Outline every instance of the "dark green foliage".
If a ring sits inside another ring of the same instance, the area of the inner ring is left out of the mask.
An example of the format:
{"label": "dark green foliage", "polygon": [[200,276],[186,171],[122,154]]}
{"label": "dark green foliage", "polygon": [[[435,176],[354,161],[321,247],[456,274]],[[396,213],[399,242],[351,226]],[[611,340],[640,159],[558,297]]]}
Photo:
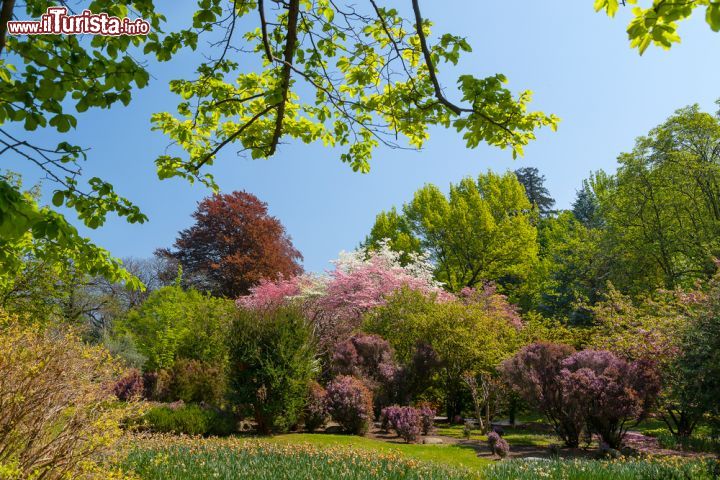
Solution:
{"label": "dark green foliage", "polygon": [[317,373],[316,348],[309,323],[298,309],[291,307],[283,307],[273,311],[255,312],[240,310],[235,318],[229,338],[230,350],[230,367],[229,380],[233,398],[238,405],[252,411],[257,422],[258,430],[263,433],[282,432],[297,424],[305,404],[308,385]]}
{"label": "dark green foliage", "polygon": [[555,204],[555,200],[550,196],[550,192],[545,186],[545,176],[540,174],[539,170],[534,167],[524,167],[514,171],[519,182],[524,186],[528,199],[538,210],[540,214],[546,215],[553,212],[552,208]]}
{"label": "dark green foliage", "polygon": [[678,374],[674,387],[681,395],[684,406],[694,412],[704,412],[708,414],[717,428],[720,418],[720,275],[716,275],[711,282],[707,294],[701,298],[689,316],[689,327],[682,341],[682,354],[676,363]]}
{"label": "dark green foliage", "polygon": [[540,260],[536,266],[539,279],[538,294],[534,302],[534,309],[550,318],[560,318],[567,319],[574,324],[587,324],[591,317],[587,307],[598,301],[606,287],[606,273],[609,267],[600,244],[601,232],[586,226],[570,212],[566,211],[555,216],[541,219],[538,225],[539,254]]}
{"label": "dark green foliage", "polygon": [[155,407],[146,412],[140,420],[141,428],[154,432],[209,436],[227,436],[235,431],[235,421],[231,415],[212,409],[205,409],[193,404],[174,407],[167,406]]}
{"label": "dark green foliage", "polygon": [[572,212],[576,219],[588,228],[599,228],[602,224],[602,220],[600,214],[598,200],[588,180],[584,180],[581,189],[576,192],[576,197],[572,205]]}

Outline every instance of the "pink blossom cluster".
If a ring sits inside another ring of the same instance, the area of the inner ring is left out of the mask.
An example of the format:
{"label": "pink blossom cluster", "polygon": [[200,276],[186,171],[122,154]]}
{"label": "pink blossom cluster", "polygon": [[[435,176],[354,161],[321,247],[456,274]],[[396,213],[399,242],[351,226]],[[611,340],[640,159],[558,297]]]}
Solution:
{"label": "pink blossom cluster", "polygon": [[401,265],[399,255],[383,244],[379,250],[369,252],[360,250],[348,253],[342,252],[339,259],[334,262],[335,268],[324,276],[304,275],[272,281],[264,281],[252,289],[250,294],[237,299],[238,306],[253,309],[264,309],[277,307],[289,301],[297,301],[308,317],[314,320],[319,334],[324,343],[331,347],[358,327],[364,313],[375,307],[385,304],[390,295],[403,288],[416,290],[435,297],[439,301],[448,301],[454,299],[453,295],[443,290],[441,285],[433,279],[431,264],[423,257],[414,257],[408,265]]}

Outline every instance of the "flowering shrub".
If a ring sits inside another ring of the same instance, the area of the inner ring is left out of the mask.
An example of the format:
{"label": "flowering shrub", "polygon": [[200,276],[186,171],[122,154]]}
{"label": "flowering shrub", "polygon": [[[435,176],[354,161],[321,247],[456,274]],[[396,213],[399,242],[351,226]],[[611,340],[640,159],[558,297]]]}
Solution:
{"label": "flowering shrub", "polygon": [[487,439],[488,445],[493,455],[497,455],[504,459],[509,453],[510,448],[506,440],[502,438],[500,434],[493,430],[487,434]]}
{"label": "flowering shrub", "polygon": [[252,310],[265,310],[277,308],[286,304],[290,299],[309,300],[324,292],[324,281],[319,277],[315,277],[308,275],[299,275],[287,278],[281,278],[275,281],[265,279],[260,281],[258,285],[251,288],[249,295],[239,297],[236,302],[238,306]]}
{"label": "flowering shrub", "polygon": [[562,361],[574,353],[574,349],[568,345],[545,343],[534,343],[523,348],[513,357],[505,361],[501,366],[501,371],[505,380],[524,400],[544,414],[552,424],[556,433],[568,447],[578,447],[584,423],[584,417],[576,402],[567,406],[568,398],[563,393],[563,386],[558,378],[560,373]]}
{"label": "flowering shrub", "polygon": [[333,419],[338,422],[346,432],[363,435],[368,431],[373,418],[373,411],[372,394],[362,381],[352,376],[339,376],[329,383],[327,387],[327,404],[328,410]]}
{"label": "flowering shrub", "polygon": [[422,431],[422,419],[419,411],[412,407],[405,406],[403,407],[394,407],[387,410],[385,412],[390,427],[402,438],[407,442],[416,442],[420,438]]}
{"label": "flowering shrub", "polygon": [[327,392],[321,385],[314,381],[309,386],[308,398],[303,415],[304,424],[307,431],[312,432],[319,428],[324,427],[327,421],[328,416],[327,407]]}
{"label": "flowering shrub", "polygon": [[349,337],[351,333],[359,327],[363,314],[376,306],[384,304],[388,296],[404,287],[434,295],[439,300],[454,298],[449,294],[433,279],[433,266],[425,257],[413,256],[408,263],[401,262],[399,253],[392,251],[385,241],[380,248],[369,252],[363,249],[348,253],[341,252],[333,270],[324,276],[313,276],[305,275],[273,282],[264,282],[250,290],[250,294],[236,300],[239,306],[252,309],[276,308],[290,301],[296,301],[301,305],[305,315],[315,321],[323,350],[330,352],[337,343]]}
{"label": "flowering shrub", "polygon": [[112,390],[118,400],[127,401],[140,399],[144,393],[144,383],[143,378],[139,370],[135,369],[130,369],[113,385]]}
{"label": "flowering shrub", "polygon": [[55,480],[69,478],[87,478],[88,471],[100,469],[95,460],[97,456],[111,452],[122,433],[120,423],[131,411],[130,404],[120,408],[113,404],[114,395],[110,387],[120,371],[105,349],[84,344],[78,335],[66,330],[44,330],[38,326],[22,326],[10,319],[6,319],[0,309],[0,388],[0,478],[11,474],[16,478],[30,478]]}
{"label": "flowering shrub", "polygon": [[396,405],[392,405],[387,407],[386,407],[381,410],[380,418],[381,428],[384,432],[388,432],[391,427],[391,423],[390,418],[396,416],[395,410],[399,409],[400,407]]}
{"label": "flowering shrub", "polygon": [[436,413],[435,409],[427,402],[421,402],[417,408],[421,418],[421,422],[422,430],[423,435],[427,435],[431,430],[433,426],[434,420]]}
{"label": "flowering shrub", "polygon": [[563,392],[564,403],[571,409],[580,411],[593,432],[598,434],[604,442],[614,449],[619,449],[626,431],[633,421],[640,420],[654,402],[660,390],[659,379],[647,362],[628,362],[607,351],[583,350],[572,355],[562,361],[559,379]]}

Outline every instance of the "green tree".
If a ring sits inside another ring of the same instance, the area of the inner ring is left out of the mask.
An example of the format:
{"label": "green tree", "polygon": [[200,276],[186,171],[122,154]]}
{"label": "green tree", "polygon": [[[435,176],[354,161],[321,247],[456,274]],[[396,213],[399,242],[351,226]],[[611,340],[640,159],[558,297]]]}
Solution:
{"label": "green tree", "polygon": [[602,226],[602,218],[600,217],[598,200],[592,188],[590,180],[583,180],[581,189],[576,192],[576,197],[572,204],[572,211],[576,219],[589,228],[597,228]]}
{"label": "green tree", "polygon": [[67,221],[64,216],[48,207],[42,207],[37,203],[38,191],[23,191],[17,176],[6,174],[0,174],[0,288],[12,289],[17,280],[28,269],[26,264],[29,259],[42,265],[55,275],[61,275],[65,271],[78,271],[93,275],[101,275],[115,282],[123,282],[131,288],[140,288],[142,283],[122,268],[122,262],[111,257],[109,252],[91,243],[89,239],[80,236],[76,228]]}
{"label": "green tree", "polygon": [[152,292],[144,303],[115,322],[114,338],[129,337],[143,356],[148,358],[144,368],[148,370],[167,369],[172,368],[176,359],[181,358],[197,360],[217,365],[224,365],[227,360],[227,350],[225,344],[230,324],[235,313],[235,307],[233,301],[212,297],[194,290],[184,290],[177,286],[167,286]]}
{"label": "green tree", "polygon": [[365,246],[376,247],[385,238],[390,238],[390,248],[408,253],[418,248],[429,255],[436,268],[436,276],[449,290],[457,292],[466,287],[472,287],[493,280],[506,292],[516,292],[530,273],[537,256],[537,234],[533,219],[533,213],[524,189],[512,172],[500,175],[489,172],[474,179],[468,177],[450,188],[449,196],[444,195],[439,188],[430,183],[416,192],[412,201],[404,206],[400,215],[395,211],[379,214],[370,235],[365,240]]}
{"label": "green tree", "polygon": [[362,329],[387,339],[395,350],[398,360],[409,365],[419,342],[427,344],[435,351],[440,361],[440,370],[437,380],[443,392],[445,405],[449,419],[461,412],[466,389],[463,379],[465,372],[472,372],[479,375],[492,375],[501,361],[511,355],[518,345],[518,330],[501,314],[482,303],[465,303],[458,301],[437,303],[431,298],[426,298],[417,292],[402,290],[389,299],[386,305],[379,307],[368,314]]}
{"label": "green tree", "polygon": [[310,324],[299,310],[293,307],[282,307],[277,309],[260,312],[241,309],[236,316],[229,339],[230,361],[230,384],[238,405],[251,406],[258,424],[258,430],[263,433],[284,432],[297,423],[307,400],[307,393],[310,383],[319,374],[319,365],[316,357],[317,351]]}
{"label": "green tree", "polygon": [[534,289],[537,293],[532,302],[534,309],[548,317],[561,318],[573,324],[585,324],[591,319],[587,307],[594,304],[605,289],[607,281],[610,260],[604,253],[601,247],[601,230],[588,228],[576,218],[571,211],[563,211],[557,217],[543,218],[538,225],[539,259],[537,268],[533,276],[537,284]]}
{"label": "green tree", "polygon": [[538,210],[543,216],[553,212],[552,208],[555,204],[555,200],[551,197],[548,189],[544,186],[545,176],[540,174],[538,169],[534,167],[524,167],[514,171],[518,179],[525,189],[528,199]]}
{"label": "green tree", "polygon": [[704,9],[705,20],[712,30],[716,32],[720,31],[720,4],[713,0],[693,0],[676,2],[664,0],[652,0],[651,5],[645,8],[640,5],[640,0],[593,0],[596,11],[604,10],[610,17],[614,17],[618,10],[620,5],[636,5],[632,10],[633,17],[628,25],[627,32],[632,48],[637,48],[641,54],[652,44],[668,49],[675,43],[679,43],[681,39],[677,32],[678,22],[688,19],[694,11]]}
{"label": "green tree", "polygon": [[681,406],[686,407],[696,418],[704,413],[709,414],[717,433],[720,429],[720,276],[716,275],[712,280],[706,294],[697,303],[688,316],[688,327],[681,340],[682,354],[676,363],[676,387]]}
{"label": "green tree", "polygon": [[720,118],[704,112],[695,105],[678,110],[666,121],[651,131],[648,136],[639,138],[632,152],[623,154],[619,158],[620,166],[616,174],[602,182],[595,181],[594,188],[605,224],[603,247],[613,258],[613,269],[609,278],[623,292],[650,292],[661,286],[670,289],[680,286],[690,287],[697,278],[710,278],[715,269],[713,258],[720,256]]}

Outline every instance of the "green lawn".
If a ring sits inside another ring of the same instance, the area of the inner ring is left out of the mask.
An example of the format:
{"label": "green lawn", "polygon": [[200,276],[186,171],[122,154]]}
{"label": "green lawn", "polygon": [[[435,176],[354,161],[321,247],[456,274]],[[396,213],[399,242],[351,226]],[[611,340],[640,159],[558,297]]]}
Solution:
{"label": "green lawn", "polygon": [[[552,444],[559,444],[560,442],[557,438],[551,435],[526,429],[508,427],[504,427],[504,432],[503,437],[509,442],[510,446],[524,446],[547,447]],[[437,426],[436,433],[439,435],[447,436],[460,439],[464,438],[463,433],[463,426],[442,424]],[[478,430],[472,430],[470,439],[485,442],[486,442],[487,436],[483,434]]]}
{"label": "green lawn", "polygon": [[287,434],[262,439],[266,441],[279,444],[293,444],[304,443],[320,447],[339,446],[346,446],[358,449],[369,450],[385,453],[399,453],[405,458],[441,464],[445,466],[465,468],[478,471],[492,462],[486,459],[478,458],[472,448],[467,446],[446,444],[442,445],[403,444],[391,443],[364,437],[346,435],[324,434]]}

